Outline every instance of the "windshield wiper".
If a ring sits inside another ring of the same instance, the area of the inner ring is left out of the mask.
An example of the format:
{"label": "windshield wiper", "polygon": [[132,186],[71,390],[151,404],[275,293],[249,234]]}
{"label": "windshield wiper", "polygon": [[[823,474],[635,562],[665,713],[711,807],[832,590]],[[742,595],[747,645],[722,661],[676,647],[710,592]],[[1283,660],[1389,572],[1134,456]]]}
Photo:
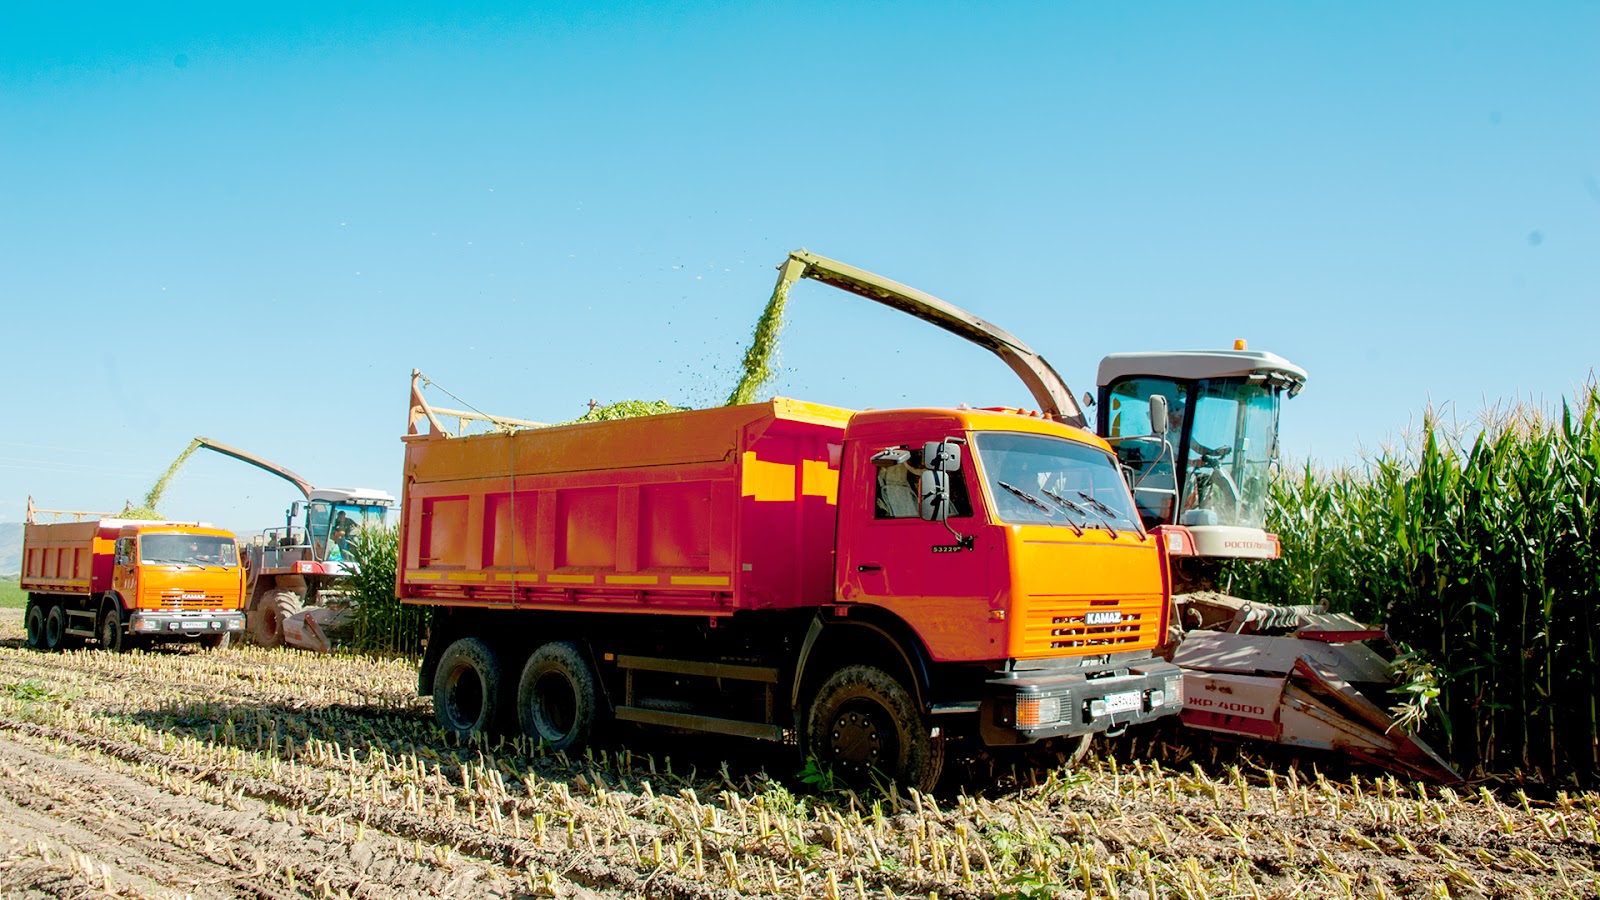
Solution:
{"label": "windshield wiper", "polygon": [[[1094,509],[1104,517],[1108,515],[1127,522],[1131,525],[1137,526],[1131,530],[1138,531],[1137,520],[1109,506],[1103,502],[1081,490],[1075,491],[1090,507]],[[1145,536],[1141,534],[1141,541],[1145,540]]]}
{"label": "windshield wiper", "polygon": [[[1106,531],[1114,540],[1119,536],[1119,532],[1108,522],[1096,512],[1046,489],[1041,489],[1045,495],[1065,508],[1077,513],[1085,519],[1085,525],[1089,527],[1101,527],[1088,522],[1092,513],[1100,518]],[[1079,534],[1083,534],[1080,529]]]}
{"label": "windshield wiper", "polygon": [[1012,493],[1029,504],[1042,510],[1048,515],[1053,516],[1054,512],[1049,506],[1030,493],[1003,481],[997,481],[996,484]]}
{"label": "windshield wiper", "polygon": [[[1090,502],[1087,508],[1064,498],[1051,494],[1061,502],[1072,506],[1087,517],[1088,513],[1093,513],[1101,522],[1112,539],[1120,538],[1120,532],[1113,526],[1113,520],[1095,506],[1099,502],[1086,497]],[[1078,491],[1079,496],[1083,496],[1083,492]]]}
{"label": "windshield wiper", "polygon": [[1074,512],[1083,517],[1085,521],[1082,525],[1074,521],[1069,517],[1064,517],[1065,521],[1074,531],[1076,536],[1083,536],[1085,526],[1096,527],[1088,521],[1089,517],[1088,511],[1076,504],[1046,489],[1041,488],[1042,493],[1064,509]]}

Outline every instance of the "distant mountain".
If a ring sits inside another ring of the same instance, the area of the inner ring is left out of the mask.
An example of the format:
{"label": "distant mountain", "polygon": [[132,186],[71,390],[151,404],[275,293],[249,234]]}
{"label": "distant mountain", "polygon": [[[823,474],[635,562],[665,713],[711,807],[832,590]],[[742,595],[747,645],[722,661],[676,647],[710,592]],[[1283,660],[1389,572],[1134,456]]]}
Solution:
{"label": "distant mountain", "polygon": [[0,577],[11,578],[15,577],[20,573],[24,527],[22,523],[0,523]]}

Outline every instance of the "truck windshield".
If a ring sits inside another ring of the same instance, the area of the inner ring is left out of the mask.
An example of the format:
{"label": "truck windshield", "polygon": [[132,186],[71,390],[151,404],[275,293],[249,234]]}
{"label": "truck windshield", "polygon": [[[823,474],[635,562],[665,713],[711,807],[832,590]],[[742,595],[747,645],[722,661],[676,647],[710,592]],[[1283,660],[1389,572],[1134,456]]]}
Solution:
{"label": "truck windshield", "polygon": [[1201,380],[1195,384],[1189,439],[1189,457],[1180,510],[1180,524],[1205,525],[1227,525],[1256,528],[1264,527],[1271,465],[1276,458],[1280,400],[1280,391],[1274,387],[1237,378]]}
{"label": "truck windshield", "polygon": [[1039,435],[984,431],[973,436],[974,453],[991,496],[997,520],[1010,524],[1050,524],[1079,530],[1098,527],[1113,534],[1142,533],[1126,484],[1113,457],[1105,451],[1073,441]]}
{"label": "truck windshield", "polygon": [[239,565],[239,558],[235,542],[232,538],[209,535],[181,534],[157,534],[142,534],[138,539],[139,557],[142,564],[177,564],[232,567]]}

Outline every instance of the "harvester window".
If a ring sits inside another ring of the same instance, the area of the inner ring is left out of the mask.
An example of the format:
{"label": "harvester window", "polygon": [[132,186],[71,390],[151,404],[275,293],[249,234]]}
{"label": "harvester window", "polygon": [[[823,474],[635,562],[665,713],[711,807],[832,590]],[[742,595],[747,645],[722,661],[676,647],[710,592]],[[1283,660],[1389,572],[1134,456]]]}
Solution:
{"label": "harvester window", "polygon": [[[919,493],[922,473],[924,469],[921,448],[911,449],[909,461],[876,469],[876,496],[874,517],[878,519],[920,519]],[[950,473],[951,497],[950,518],[970,517],[972,512],[963,472]]]}

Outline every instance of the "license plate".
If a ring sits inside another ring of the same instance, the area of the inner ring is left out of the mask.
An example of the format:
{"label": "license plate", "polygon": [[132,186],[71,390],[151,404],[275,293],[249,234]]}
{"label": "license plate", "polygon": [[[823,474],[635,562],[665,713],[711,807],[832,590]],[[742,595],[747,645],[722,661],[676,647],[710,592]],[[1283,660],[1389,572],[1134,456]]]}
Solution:
{"label": "license plate", "polygon": [[1118,611],[1091,611],[1086,614],[1086,625],[1096,625],[1117,624],[1121,622],[1122,618],[1122,614]]}
{"label": "license plate", "polygon": [[1104,699],[1108,713],[1135,711],[1141,707],[1142,703],[1140,691],[1133,691],[1107,695]]}

